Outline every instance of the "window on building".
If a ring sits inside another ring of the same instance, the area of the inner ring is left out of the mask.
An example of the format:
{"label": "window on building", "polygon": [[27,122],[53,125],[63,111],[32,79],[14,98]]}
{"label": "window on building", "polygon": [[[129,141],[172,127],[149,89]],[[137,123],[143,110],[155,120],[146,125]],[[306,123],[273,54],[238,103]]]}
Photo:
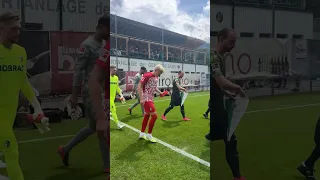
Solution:
{"label": "window on building", "polygon": [[297,39],[301,39],[305,36],[303,35],[297,34],[293,34],[292,37],[292,38]]}
{"label": "window on building", "polygon": [[240,37],[254,37],[254,33],[245,32],[241,32],[240,35]]}
{"label": "window on building", "polygon": [[41,23],[25,23],[25,27],[23,27],[27,30],[43,30],[43,24]]}
{"label": "window on building", "polygon": [[216,37],[217,36],[219,32],[217,31],[211,31],[210,34],[210,36],[215,36]]}
{"label": "window on building", "polygon": [[276,37],[280,39],[287,39],[288,38],[288,34],[277,34]]}
{"label": "window on building", "polygon": [[272,37],[271,33],[260,33],[259,36],[259,38],[271,38]]}

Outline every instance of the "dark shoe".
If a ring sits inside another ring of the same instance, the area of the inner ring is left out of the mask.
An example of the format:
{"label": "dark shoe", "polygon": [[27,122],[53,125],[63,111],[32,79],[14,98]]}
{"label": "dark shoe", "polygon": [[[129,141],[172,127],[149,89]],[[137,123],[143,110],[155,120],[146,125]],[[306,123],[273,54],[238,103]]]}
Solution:
{"label": "dark shoe", "polygon": [[312,168],[307,167],[303,164],[300,164],[297,168],[297,169],[300,173],[306,177],[306,180],[316,180],[315,176],[314,175],[314,171],[316,171]]}
{"label": "dark shoe", "polygon": [[64,148],[65,147],[61,146],[58,148],[58,152],[62,161],[65,166],[69,166],[69,153],[65,152]]}
{"label": "dark shoe", "polygon": [[205,113],[202,115],[207,119],[208,119],[208,115]]}
{"label": "dark shoe", "polygon": [[205,138],[209,141],[211,141],[211,138],[209,132],[206,136],[205,134]]}

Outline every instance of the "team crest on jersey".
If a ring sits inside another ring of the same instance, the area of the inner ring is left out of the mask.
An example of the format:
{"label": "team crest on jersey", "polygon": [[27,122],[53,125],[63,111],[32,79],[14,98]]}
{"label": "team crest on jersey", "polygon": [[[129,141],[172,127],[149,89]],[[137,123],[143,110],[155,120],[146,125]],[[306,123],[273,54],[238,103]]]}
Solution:
{"label": "team crest on jersey", "polygon": [[8,140],[7,139],[4,143],[4,147],[7,148],[11,147],[10,146],[10,141]]}
{"label": "team crest on jersey", "polygon": [[103,51],[101,51],[99,59],[104,62],[108,62],[106,61],[108,60],[110,56],[110,52],[108,50],[104,49],[101,50]]}

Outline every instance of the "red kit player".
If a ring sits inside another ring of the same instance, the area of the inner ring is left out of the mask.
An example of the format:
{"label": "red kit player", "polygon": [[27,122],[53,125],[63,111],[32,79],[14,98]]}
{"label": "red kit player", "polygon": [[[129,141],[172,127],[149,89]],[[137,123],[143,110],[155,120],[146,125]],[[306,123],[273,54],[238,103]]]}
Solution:
{"label": "red kit player", "polygon": [[[154,104],[154,96],[155,92],[159,92],[161,97],[165,95],[165,93],[162,93],[157,87],[158,82],[158,78],[164,71],[164,70],[163,66],[159,64],[159,65],[155,66],[154,71],[152,72],[145,73],[142,78],[140,82],[138,87],[138,91],[140,99],[140,103],[143,105],[144,109],[144,116],[142,124],[141,132],[139,138],[142,139],[148,140],[154,143],[156,142],[152,135],[152,131],[156,120],[157,118],[157,113]],[[145,130],[148,124],[149,121],[148,133],[147,135],[145,132]]]}

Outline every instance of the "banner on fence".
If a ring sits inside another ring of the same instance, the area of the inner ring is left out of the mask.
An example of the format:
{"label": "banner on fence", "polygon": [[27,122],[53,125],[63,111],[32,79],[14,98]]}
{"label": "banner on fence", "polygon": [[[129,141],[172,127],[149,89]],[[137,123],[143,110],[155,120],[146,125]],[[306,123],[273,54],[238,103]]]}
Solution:
{"label": "banner on fence", "polygon": [[[119,82],[120,88],[124,91],[131,91],[133,90],[134,82],[134,78],[138,71],[127,71],[129,72],[120,71],[119,73],[118,71]],[[163,88],[172,87],[173,79],[177,77],[177,73],[163,73],[159,78],[158,86],[159,88]],[[200,85],[201,75],[199,74],[185,74],[183,78],[181,80],[182,86],[189,86],[196,85]],[[125,78],[124,76],[125,74]]]}
{"label": "banner on fence", "polygon": [[51,65],[52,77],[51,84],[52,92],[57,94],[70,93],[72,89],[73,74],[74,72],[75,64],[77,57],[77,53],[80,48],[80,44],[91,34],[83,32],[51,32],[50,36],[51,42]]}
{"label": "banner on fence", "polygon": [[169,62],[161,61],[149,60],[133,58],[123,57],[110,56],[111,64],[112,65],[117,66],[117,68],[122,70],[125,71],[139,71],[142,66],[146,67],[147,71],[153,70],[156,65],[161,63],[164,67],[166,72],[176,72],[180,71],[191,72],[195,72],[208,73],[208,66],[206,65],[185,64],[181,63]]}

